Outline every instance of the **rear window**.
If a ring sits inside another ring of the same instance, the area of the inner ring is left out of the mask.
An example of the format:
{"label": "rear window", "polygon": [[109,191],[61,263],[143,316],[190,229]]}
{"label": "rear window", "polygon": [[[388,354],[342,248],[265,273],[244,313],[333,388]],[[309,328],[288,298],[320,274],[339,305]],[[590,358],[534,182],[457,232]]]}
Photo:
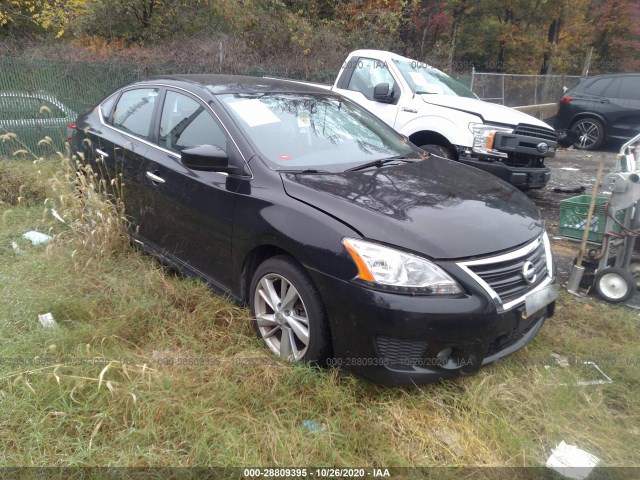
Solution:
{"label": "rear window", "polygon": [[612,78],[603,78],[601,79],[597,79],[592,82],[587,84],[584,90],[586,94],[601,96],[613,80]]}
{"label": "rear window", "polygon": [[146,139],[148,139],[150,130],[151,123],[158,93],[158,89],[144,88],[146,89],[136,89],[125,91],[121,96],[115,108],[113,115],[113,125],[122,130]]}
{"label": "rear window", "polygon": [[620,79],[619,88],[615,95],[616,98],[640,100],[640,76],[631,76],[627,77],[623,77]]}
{"label": "rear window", "polygon": [[101,115],[105,121],[108,121],[111,115],[117,96],[117,94],[114,94],[103,102],[100,106]]}

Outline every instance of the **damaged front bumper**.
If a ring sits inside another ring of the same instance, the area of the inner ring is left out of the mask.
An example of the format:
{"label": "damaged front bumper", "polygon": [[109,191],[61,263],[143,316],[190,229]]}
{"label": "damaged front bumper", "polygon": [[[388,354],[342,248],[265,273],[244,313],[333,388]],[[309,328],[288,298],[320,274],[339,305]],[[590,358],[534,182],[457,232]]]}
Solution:
{"label": "damaged front bumper", "polygon": [[557,140],[545,139],[520,133],[496,132],[492,144],[492,149],[501,153],[503,157],[477,154],[467,147],[458,147],[458,160],[462,163],[484,170],[500,178],[517,187],[527,189],[544,187],[550,179],[551,173],[550,169],[544,165],[544,158],[554,157],[557,146]]}
{"label": "damaged front bumper", "polygon": [[507,165],[500,160],[481,159],[472,157],[459,156],[458,161],[464,164],[475,167],[492,174],[519,188],[542,188],[550,181],[551,171],[547,166],[537,167],[516,167]]}

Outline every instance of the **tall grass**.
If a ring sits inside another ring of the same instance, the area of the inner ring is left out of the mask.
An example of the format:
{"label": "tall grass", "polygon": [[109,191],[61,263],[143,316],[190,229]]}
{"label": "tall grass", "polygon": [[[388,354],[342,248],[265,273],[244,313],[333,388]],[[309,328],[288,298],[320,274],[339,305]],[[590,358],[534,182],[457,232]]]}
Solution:
{"label": "tall grass", "polygon": [[[249,312],[212,293],[203,283],[172,274],[152,259],[128,247],[122,207],[106,199],[104,187],[88,169],[79,174],[67,153],[33,161],[0,159],[0,311],[0,445],[2,466],[467,466],[542,466],[551,450],[561,439],[594,453],[608,466],[640,466],[640,362],[636,364],[640,339],[638,316],[629,310],[562,295],[555,316],[528,347],[474,376],[422,387],[388,388],[376,386],[340,370],[297,366],[276,360],[253,334]],[[581,387],[575,384],[588,373],[578,361],[595,359],[613,380],[611,384]],[[20,236],[33,229],[51,234],[54,240],[46,246],[33,246]],[[59,325],[51,330],[40,326],[37,314],[51,312]],[[563,354],[571,360],[568,368],[559,367],[551,353]],[[526,478],[526,471],[508,470],[508,477]],[[491,479],[495,471],[485,470],[474,473]],[[52,216],[52,208],[65,220],[64,224]]]}

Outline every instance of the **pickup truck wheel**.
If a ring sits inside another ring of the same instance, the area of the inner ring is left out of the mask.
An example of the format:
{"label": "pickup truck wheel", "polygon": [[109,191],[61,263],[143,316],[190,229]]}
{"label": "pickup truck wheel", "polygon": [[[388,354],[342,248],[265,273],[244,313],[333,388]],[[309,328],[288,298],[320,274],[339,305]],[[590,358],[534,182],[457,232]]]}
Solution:
{"label": "pickup truck wheel", "polygon": [[426,145],[422,145],[420,148],[424,150],[430,154],[452,160],[456,158],[455,157],[452,150],[449,148],[438,145],[432,144],[428,144]]}
{"label": "pickup truck wheel", "polygon": [[600,147],[604,141],[604,127],[601,121],[594,118],[584,118],[577,121],[571,126],[571,130],[578,132],[579,138],[574,144],[575,148],[587,150],[594,150]]}

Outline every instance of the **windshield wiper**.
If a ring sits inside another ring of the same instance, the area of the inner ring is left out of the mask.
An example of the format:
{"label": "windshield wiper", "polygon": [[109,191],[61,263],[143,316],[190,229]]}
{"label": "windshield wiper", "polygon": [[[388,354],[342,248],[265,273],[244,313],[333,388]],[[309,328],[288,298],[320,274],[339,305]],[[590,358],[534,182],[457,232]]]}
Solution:
{"label": "windshield wiper", "polygon": [[357,171],[373,167],[379,168],[385,165],[385,164],[399,160],[403,160],[405,162],[411,163],[416,161],[419,159],[407,159],[405,155],[396,156],[384,159],[380,159],[362,164],[345,170],[345,172]]}
{"label": "windshield wiper", "polygon": [[331,173],[331,172],[324,170],[311,169],[297,170],[293,169],[285,170],[279,169],[278,172],[283,173],[292,173],[313,174],[318,174]]}

